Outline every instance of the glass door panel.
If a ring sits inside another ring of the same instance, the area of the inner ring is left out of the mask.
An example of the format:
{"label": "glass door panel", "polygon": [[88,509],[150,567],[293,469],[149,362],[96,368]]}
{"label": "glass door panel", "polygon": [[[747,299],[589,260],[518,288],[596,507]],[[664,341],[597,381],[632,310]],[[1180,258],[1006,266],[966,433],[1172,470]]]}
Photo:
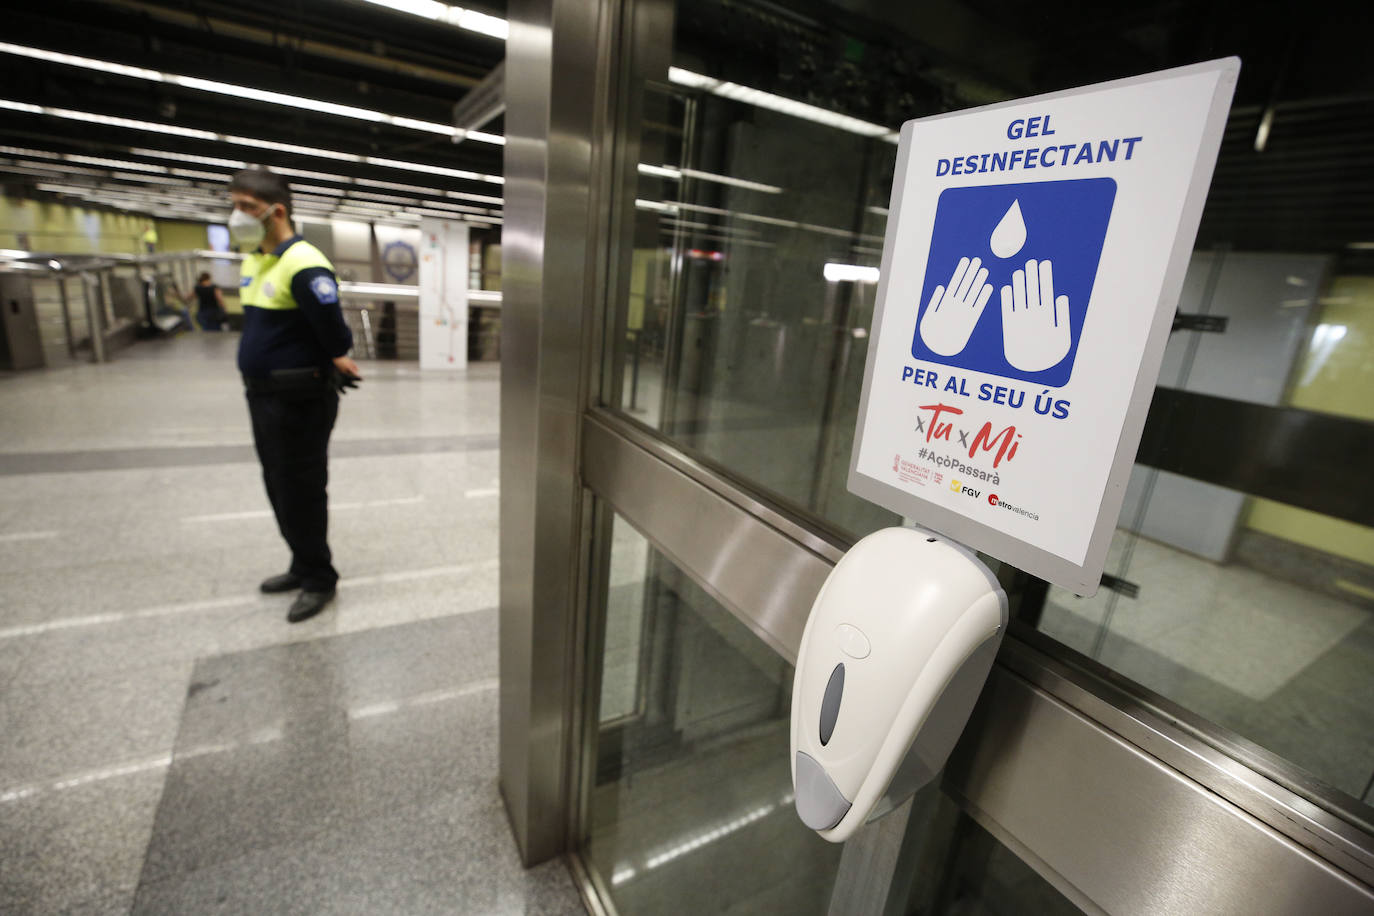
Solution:
{"label": "glass door panel", "polygon": [[807,829],[794,814],[788,753],[791,667],[617,516],[613,521],[604,647],[600,663],[604,670],[584,858],[620,913],[825,914],[842,850]]}
{"label": "glass door panel", "polygon": [[[625,914],[823,914],[835,911],[832,899],[845,848],[826,842],[802,824],[794,809],[788,758],[792,667],[662,554],[619,515],[611,520],[604,635],[598,661],[603,672],[582,859],[617,912]],[[915,914],[1030,912],[1066,915],[1080,910],[964,813],[940,788],[937,781],[889,817],[908,817],[897,882],[887,891],[889,912]]]}
{"label": "glass door panel", "polygon": [[1073,916],[1083,911],[1019,858],[933,785],[921,791],[914,800],[903,848],[903,859],[892,895],[905,894],[905,906],[889,905],[888,912],[917,916],[943,916],[947,914],[979,916],[1008,913],[1034,913],[1038,916]]}
{"label": "glass door panel", "polygon": [[[1346,519],[1250,495],[1243,490],[1138,463],[1131,480],[1108,565],[1111,585],[1089,600],[1052,588],[1038,626],[1065,643],[1193,711],[1297,764],[1347,796],[1368,802],[1374,763],[1374,709],[1357,699],[1374,694],[1374,530]],[[1330,276],[1340,262],[1328,254],[1221,251],[1195,254],[1179,308],[1182,313],[1225,317],[1225,332],[1176,331],[1169,342],[1161,378],[1171,410],[1184,411],[1201,398],[1218,399],[1222,427],[1208,442],[1177,441],[1173,449],[1221,447],[1245,418],[1274,414],[1350,431],[1355,441],[1374,442],[1374,399],[1367,396],[1374,369],[1374,332],[1360,316],[1374,313],[1374,287],[1351,276]],[[1313,499],[1322,498],[1322,467],[1294,468]],[[1351,397],[1351,385],[1365,384],[1366,397]]]}
{"label": "glass door panel", "polygon": [[1374,118],[1374,75],[1330,68],[1331,50],[1356,41],[1337,10],[1305,10],[1301,37],[1276,10],[1237,19],[1226,10],[1128,5],[1115,16],[1084,19],[1079,3],[1055,2],[1029,7],[818,2],[788,12],[771,3],[708,1],[676,4],[669,63],[644,81],[637,184],[619,205],[633,216],[632,260],[613,296],[604,405],[650,427],[727,476],[822,527],[853,538],[901,520],[847,493],[845,485],[896,151],[892,131],[907,119],[1239,53],[1245,63],[1149,422],[1098,595],[1083,599],[1022,576],[1014,600],[1024,621],[1207,721],[1226,748],[1235,734],[1261,747],[1270,764],[1305,769],[1301,792],[1359,822],[1374,823],[1374,708],[1360,700],[1374,692],[1374,389],[1373,210],[1354,177],[1374,171],[1374,148],[1348,127]]}

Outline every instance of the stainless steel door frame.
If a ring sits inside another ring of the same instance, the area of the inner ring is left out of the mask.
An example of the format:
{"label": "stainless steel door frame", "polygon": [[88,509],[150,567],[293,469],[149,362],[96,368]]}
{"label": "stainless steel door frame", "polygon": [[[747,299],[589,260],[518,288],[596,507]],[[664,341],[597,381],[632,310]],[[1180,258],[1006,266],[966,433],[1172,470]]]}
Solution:
{"label": "stainless steel door frame", "polygon": [[[1200,737],[1210,727],[1160,698],[1137,698],[1097,674],[1053,658],[1036,633],[1014,629],[1000,657],[973,720],[945,773],[945,787],[986,828],[1082,908],[1106,912],[1261,912],[1287,900],[1312,911],[1358,913],[1374,908],[1374,837],[1360,826],[1320,808],[1257,768],[1217,749],[1229,736]],[[840,551],[669,444],[612,414],[596,410],[583,419],[583,466],[587,485],[758,635],[789,659],[794,659],[811,602]]]}
{"label": "stainless steel door frame", "polygon": [[561,853],[567,846],[579,711],[574,702],[586,576],[585,545],[589,543],[584,494],[577,475],[581,416],[596,385],[608,205],[606,163],[615,134],[610,118],[620,0],[513,0],[508,10],[503,313],[501,348],[500,661],[499,721],[500,786],[523,863],[531,865]]}
{"label": "stainless steel door frame", "polygon": [[[604,512],[594,524],[591,493],[603,499],[786,659],[794,659],[811,600],[847,544],[831,533],[770,503],[642,427],[590,406],[597,402],[608,276],[620,276],[627,255],[616,243],[626,224],[610,215],[634,197],[634,144],[626,141],[623,85],[650,34],[663,31],[663,0],[513,0],[509,10],[505,248],[501,429],[500,783],[522,859],[529,865],[565,851],[581,823],[578,803],[593,741],[589,686],[596,683],[597,606],[590,601],[604,574]],[[1067,652],[1052,657],[1035,634],[1013,632],[990,680],[987,694],[945,775],[945,789],[1001,841],[1082,906],[1111,911],[1257,911],[1295,900],[1308,910],[1366,912],[1374,905],[1374,844],[1368,828],[1310,802],[1292,788],[1303,779],[1257,749],[1253,754],[1162,700],[1131,691]],[[838,882],[836,908],[859,898],[839,899],[854,882]],[[616,57],[622,35],[633,35],[628,57]],[[590,906],[600,905],[575,857]]]}

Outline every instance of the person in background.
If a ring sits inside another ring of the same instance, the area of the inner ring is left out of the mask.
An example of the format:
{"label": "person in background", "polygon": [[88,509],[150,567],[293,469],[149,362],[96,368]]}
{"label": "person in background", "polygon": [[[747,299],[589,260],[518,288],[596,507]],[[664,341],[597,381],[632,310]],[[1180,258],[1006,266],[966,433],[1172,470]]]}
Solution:
{"label": "person in background", "polygon": [[221,291],[214,285],[210,272],[202,272],[191,292],[180,294],[182,301],[189,304],[193,299],[198,301],[196,319],[202,329],[208,331],[222,331],[222,324],[227,314]]}
{"label": "person in background", "polygon": [[286,179],[263,168],[248,168],[233,175],[228,189],[234,207],[228,225],[232,240],[244,251],[240,292],[244,311],[237,363],[244,381],[256,449],[262,466],[267,493],[280,530],[293,555],[288,571],[261,582],[262,592],[275,593],[301,589],[286,615],[289,622],[303,621],[321,612],[334,596],[338,577],[327,541],[327,456],[329,439],[336,420],[340,393],[360,380],[359,367],[348,356],[353,338],[340,310],[338,285],[331,263],[320,250],[295,233],[291,220],[291,194]]}
{"label": "person in background", "polygon": [[147,254],[155,254],[159,239],[158,234],[154,225],[150,223],[140,237],[142,244]]}

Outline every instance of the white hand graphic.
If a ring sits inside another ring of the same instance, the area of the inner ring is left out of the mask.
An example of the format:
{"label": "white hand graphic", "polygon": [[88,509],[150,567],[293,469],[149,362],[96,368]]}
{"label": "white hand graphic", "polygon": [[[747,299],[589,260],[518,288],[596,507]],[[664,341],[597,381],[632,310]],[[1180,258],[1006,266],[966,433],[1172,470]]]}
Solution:
{"label": "white hand graphic", "polygon": [[1055,366],[1066,357],[1071,346],[1067,295],[1055,296],[1051,262],[1031,259],[1026,262],[1025,270],[1015,270],[1011,284],[1001,288],[1004,349],[1007,361],[1017,369],[1028,372],[1042,371]]}
{"label": "white hand graphic", "polygon": [[934,353],[950,357],[964,349],[993,291],[992,285],[985,282],[989,271],[981,266],[981,258],[961,258],[954,270],[947,286],[936,286],[919,328],[921,339]]}

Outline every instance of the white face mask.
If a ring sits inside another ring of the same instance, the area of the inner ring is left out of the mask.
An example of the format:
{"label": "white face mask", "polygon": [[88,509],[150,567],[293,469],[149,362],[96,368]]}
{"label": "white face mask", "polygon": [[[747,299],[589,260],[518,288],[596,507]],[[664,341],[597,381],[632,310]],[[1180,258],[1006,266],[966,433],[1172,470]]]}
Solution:
{"label": "white face mask", "polygon": [[265,237],[266,231],[263,220],[253,216],[245,211],[234,209],[228,221],[228,228],[231,239],[240,246],[257,247]]}

